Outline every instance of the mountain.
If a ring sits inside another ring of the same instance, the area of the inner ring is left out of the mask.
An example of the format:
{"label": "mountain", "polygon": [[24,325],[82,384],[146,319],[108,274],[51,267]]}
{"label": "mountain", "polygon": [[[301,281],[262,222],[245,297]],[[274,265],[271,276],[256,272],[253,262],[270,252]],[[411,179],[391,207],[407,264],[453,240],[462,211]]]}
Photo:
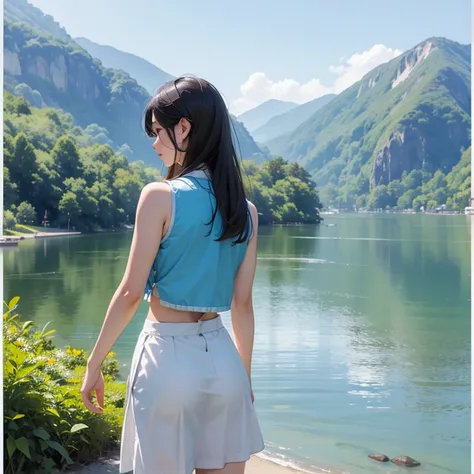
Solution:
{"label": "mountain", "polygon": [[252,135],[257,142],[266,142],[281,135],[287,134],[293,131],[320,109],[329,103],[335,96],[335,94],[328,94],[290,109],[289,111],[273,117],[262,126],[252,131]]}
{"label": "mountain", "polygon": [[374,69],[361,80],[340,94],[294,131],[266,143],[271,152],[305,166],[320,186],[331,186],[332,202],[339,202],[351,207],[359,196],[358,206],[365,205],[367,196],[381,186],[387,186],[394,181],[401,182],[401,188],[396,193],[408,191],[404,182],[412,172],[420,172],[425,183],[438,169],[446,174],[458,163],[462,152],[470,146],[471,93],[470,82],[470,45],[464,45],[442,38],[430,38],[389,62]]}
{"label": "mountain", "polygon": [[[4,87],[13,94],[25,97],[33,106],[40,107],[47,106],[61,109],[70,114],[75,123],[97,137],[100,142],[109,144],[132,161],[139,160],[152,166],[157,166],[155,154],[143,130],[143,114],[151,95],[128,73],[133,72],[104,67],[99,59],[94,58],[63,31],[56,36],[58,25],[52,17],[44,15],[41,11],[23,0],[7,0],[5,4],[5,16],[15,19],[20,16],[28,21],[11,23],[4,21]],[[260,149],[244,127],[236,123],[236,119],[232,118],[241,152],[240,158],[261,161],[269,159],[268,151]],[[43,25],[44,29],[34,25]]]}
{"label": "mountain", "polygon": [[91,56],[99,59],[105,67],[127,71],[135,80],[147,90],[150,95],[153,95],[158,88],[163,84],[175,78],[175,77],[162,70],[151,63],[133,54],[124,52],[110,46],[97,44],[85,38],[80,37],[73,40],[87,51]]}
{"label": "mountain", "polygon": [[[157,88],[167,81],[175,79],[175,77],[163,71],[152,64],[139,57],[116,49],[110,46],[106,46],[98,45],[85,38],[77,38],[74,40],[93,56],[99,59],[102,63],[108,67],[113,67],[123,69],[141,85],[146,88],[151,95],[155,92]],[[258,146],[243,124],[237,118],[231,114],[230,116],[233,132],[234,141],[236,146],[236,152],[241,159],[250,159],[258,163],[268,160],[270,157],[268,149]]]}
{"label": "mountain", "polygon": [[298,104],[291,102],[287,102],[274,99],[270,99],[256,107],[238,116],[238,120],[244,123],[247,129],[252,132],[263,125],[275,116],[286,112],[298,106]]}
{"label": "mountain", "polygon": [[236,151],[238,157],[245,160],[251,160],[257,163],[261,163],[270,160],[270,154],[267,148],[262,146],[257,145],[250,133],[248,132],[243,123],[239,121],[236,117],[230,114],[232,134]]}
{"label": "mountain", "polygon": [[4,0],[4,21],[11,23],[24,23],[30,27],[43,30],[58,38],[69,40],[70,38],[66,30],[57,23],[51,15],[46,15],[38,8],[32,5],[26,0]]}
{"label": "mountain", "polygon": [[[167,81],[175,79],[175,77],[163,71],[147,61],[139,57],[116,49],[110,46],[104,46],[96,44],[85,38],[76,38],[75,41],[92,55],[100,60],[105,66],[123,69],[141,85],[146,88],[151,95],[155,92],[157,88]],[[258,163],[268,160],[270,157],[268,149],[258,146],[243,124],[237,118],[231,114],[230,117],[233,131],[233,135],[237,153],[241,159],[250,159]]]}
{"label": "mountain", "polygon": [[62,109],[71,114],[77,125],[84,128],[94,124],[105,129],[115,148],[125,147],[130,151],[128,155],[131,159],[152,163],[155,157],[152,149],[142,130],[142,118],[149,96],[145,89],[123,71],[104,68],[99,61],[94,59],[78,45],[71,40],[54,37],[45,31],[32,29],[24,24],[4,22],[4,78],[5,88],[17,95],[24,95],[31,103],[31,97],[35,98],[33,105],[48,106]]}

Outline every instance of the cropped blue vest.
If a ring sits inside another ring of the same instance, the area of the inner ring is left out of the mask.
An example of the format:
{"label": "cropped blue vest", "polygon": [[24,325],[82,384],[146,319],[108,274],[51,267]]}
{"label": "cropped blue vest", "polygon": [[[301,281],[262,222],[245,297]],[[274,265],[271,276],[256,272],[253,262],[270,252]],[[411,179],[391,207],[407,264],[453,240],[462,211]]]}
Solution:
{"label": "cropped blue vest", "polygon": [[[228,311],[231,305],[235,275],[244,257],[251,234],[245,243],[232,245],[233,239],[217,242],[222,230],[222,220],[218,211],[212,229],[209,223],[216,204],[211,181],[205,170],[195,170],[179,178],[166,181],[171,188],[172,202],[171,218],[168,231],[162,240],[150,272],[145,291],[145,298],[148,302],[152,293],[159,298],[162,306],[178,310],[198,312],[217,312]],[[248,225],[252,225],[249,213]]]}

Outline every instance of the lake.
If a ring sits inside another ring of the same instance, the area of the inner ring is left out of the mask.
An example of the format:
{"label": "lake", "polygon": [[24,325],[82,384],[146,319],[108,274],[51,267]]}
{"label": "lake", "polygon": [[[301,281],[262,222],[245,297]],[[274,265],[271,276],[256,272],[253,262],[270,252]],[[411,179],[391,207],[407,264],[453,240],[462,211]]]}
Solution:
{"label": "lake", "polygon": [[[463,216],[393,215],[327,215],[321,226],[265,227],[260,228],[258,265],[254,289],[256,329],[253,375],[255,403],[267,445],[266,456],[310,470],[315,466],[350,474],[403,472],[401,468],[390,463],[380,464],[366,457],[372,453],[383,453],[391,457],[408,455],[423,463],[415,472],[434,473],[470,473],[470,217]],[[22,241],[16,249],[3,249],[4,269],[4,297],[21,296],[20,311],[25,319],[33,319],[40,327],[49,321],[56,331],[55,344],[92,348],[111,298],[124,270],[132,234],[127,232]],[[114,348],[126,376],[134,345],[146,312],[145,302]],[[230,316],[224,313],[223,319],[230,331]]]}

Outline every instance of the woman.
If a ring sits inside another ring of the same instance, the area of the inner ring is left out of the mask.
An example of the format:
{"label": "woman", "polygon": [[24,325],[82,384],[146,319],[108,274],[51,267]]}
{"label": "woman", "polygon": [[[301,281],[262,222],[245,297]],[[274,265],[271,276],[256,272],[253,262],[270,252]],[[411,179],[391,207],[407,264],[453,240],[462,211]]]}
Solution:
{"label": "woman", "polygon": [[[134,470],[134,474],[206,474],[219,470],[223,474],[242,474],[249,456],[264,449],[264,445],[254,409],[251,382],[251,367],[254,333],[254,315],[252,303],[252,288],[256,265],[258,220],[256,208],[246,199],[238,161],[232,141],[230,119],[224,102],[218,91],[205,80],[189,77],[183,77],[163,85],[149,104],[145,116],[145,127],[148,135],[155,138],[153,147],[168,170],[165,182],[146,184],[139,199],[130,254],[123,278],[110,303],[99,337],[90,356],[81,392],[83,400],[89,410],[101,414],[104,402],[104,380],[100,366],[115,342],[134,315],[144,294],[149,303],[147,318],[138,339],[127,384],[127,397],[121,447],[120,473]],[[219,313],[231,309],[235,345],[223,325]],[[93,391],[97,396],[98,408],[90,401]]]}

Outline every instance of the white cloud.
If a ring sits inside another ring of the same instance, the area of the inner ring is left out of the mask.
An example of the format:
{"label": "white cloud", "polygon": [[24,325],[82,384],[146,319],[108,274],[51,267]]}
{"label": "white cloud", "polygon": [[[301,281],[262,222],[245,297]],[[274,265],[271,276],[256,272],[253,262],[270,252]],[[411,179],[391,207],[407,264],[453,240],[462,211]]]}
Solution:
{"label": "white cloud", "polygon": [[400,50],[387,47],[381,44],[376,44],[366,51],[354,54],[349,59],[341,58],[339,66],[329,66],[329,71],[336,76],[332,85],[324,85],[319,78],[314,78],[305,83],[301,83],[293,79],[285,79],[278,81],[273,81],[262,72],[256,72],[250,75],[246,82],[240,86],[241,96],[232,103],[232,113],[240,114],[270,99],[276,99],[301,103],[309,101],[329,93],[339,93],[358,81],[366,74],[380,64],[387,62],[401,54]]}

